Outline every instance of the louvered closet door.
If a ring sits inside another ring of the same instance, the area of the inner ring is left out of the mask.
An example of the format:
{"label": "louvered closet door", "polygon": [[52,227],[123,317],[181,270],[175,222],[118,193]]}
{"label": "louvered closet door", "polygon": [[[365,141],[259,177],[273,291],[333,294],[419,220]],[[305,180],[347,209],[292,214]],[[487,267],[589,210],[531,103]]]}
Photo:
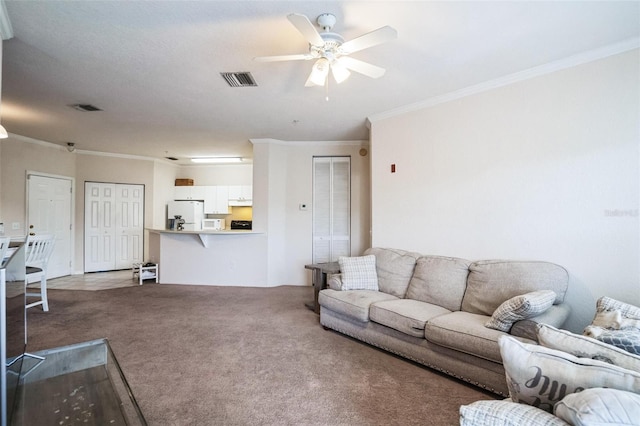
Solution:
{"label": "louvered closet door", "polygon": [[313,162],[313,263],[319,263],[337,261],[338,256],[350,256],[350,157],[314,157]]}

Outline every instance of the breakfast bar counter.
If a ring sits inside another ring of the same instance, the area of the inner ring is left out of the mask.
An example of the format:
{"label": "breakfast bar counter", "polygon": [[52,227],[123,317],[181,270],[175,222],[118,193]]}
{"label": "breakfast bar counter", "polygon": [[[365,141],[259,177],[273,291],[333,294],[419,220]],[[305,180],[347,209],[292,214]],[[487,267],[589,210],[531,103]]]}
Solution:
{"label": "breakfast bar counter", "polygon": [[158,264],[159,284],[187,284],[237,286],[256,286],[261,287],[267,285],[267,240],[266,233],[252,230],[196,231],[178,231],[159,229],[146,229],[149,233],[149,251],[150,261]]}

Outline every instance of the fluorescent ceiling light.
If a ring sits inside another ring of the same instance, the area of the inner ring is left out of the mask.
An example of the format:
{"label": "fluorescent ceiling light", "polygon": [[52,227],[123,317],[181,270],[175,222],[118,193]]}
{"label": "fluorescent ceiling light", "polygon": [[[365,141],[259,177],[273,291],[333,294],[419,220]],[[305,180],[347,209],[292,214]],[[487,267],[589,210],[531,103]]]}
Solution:
{"label": "fluorescent ceiling light", "polygon": [[242,162],[242,157],[199,157],[197,158],[191,158],[191,161],[195,163],[235,163]]}

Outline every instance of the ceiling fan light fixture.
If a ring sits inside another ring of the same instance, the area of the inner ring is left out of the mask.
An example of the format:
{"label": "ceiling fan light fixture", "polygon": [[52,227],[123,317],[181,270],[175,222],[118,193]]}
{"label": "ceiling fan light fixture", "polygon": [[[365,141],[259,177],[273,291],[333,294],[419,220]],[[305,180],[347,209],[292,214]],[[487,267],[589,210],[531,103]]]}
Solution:
{"label": "ceiling fan light fixture", "polygon": [[338,60],[335,63],[331,65],[331,68],[332,74],[337,84],[338,83],[339,84],[348,79],[351,73],[348,69],[340,64]]}
{"label": "ceiling fan light fixture", "polygon": [[325,85],[326,80],[329,72],[330,65],[329,61],[325,58],[319,58],[314,65],[310,76],[309,81],[315,85],[321,86]]}

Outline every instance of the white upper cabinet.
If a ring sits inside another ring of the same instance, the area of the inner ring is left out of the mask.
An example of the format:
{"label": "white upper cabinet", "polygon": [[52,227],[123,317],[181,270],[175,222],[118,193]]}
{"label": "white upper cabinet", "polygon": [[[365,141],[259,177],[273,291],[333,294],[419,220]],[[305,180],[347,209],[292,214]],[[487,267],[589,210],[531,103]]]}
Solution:
{"label": "white upper cabinet", "polygon": [[252,185],[233,185],[229,187],[229,193],[228,195],[229,205],[234,206],[252,206]]}
{"label": "white upper cabinet", "polygon": [[197,200],[204,201],[206,196],[206,186],[174,186],[174,200]]}

